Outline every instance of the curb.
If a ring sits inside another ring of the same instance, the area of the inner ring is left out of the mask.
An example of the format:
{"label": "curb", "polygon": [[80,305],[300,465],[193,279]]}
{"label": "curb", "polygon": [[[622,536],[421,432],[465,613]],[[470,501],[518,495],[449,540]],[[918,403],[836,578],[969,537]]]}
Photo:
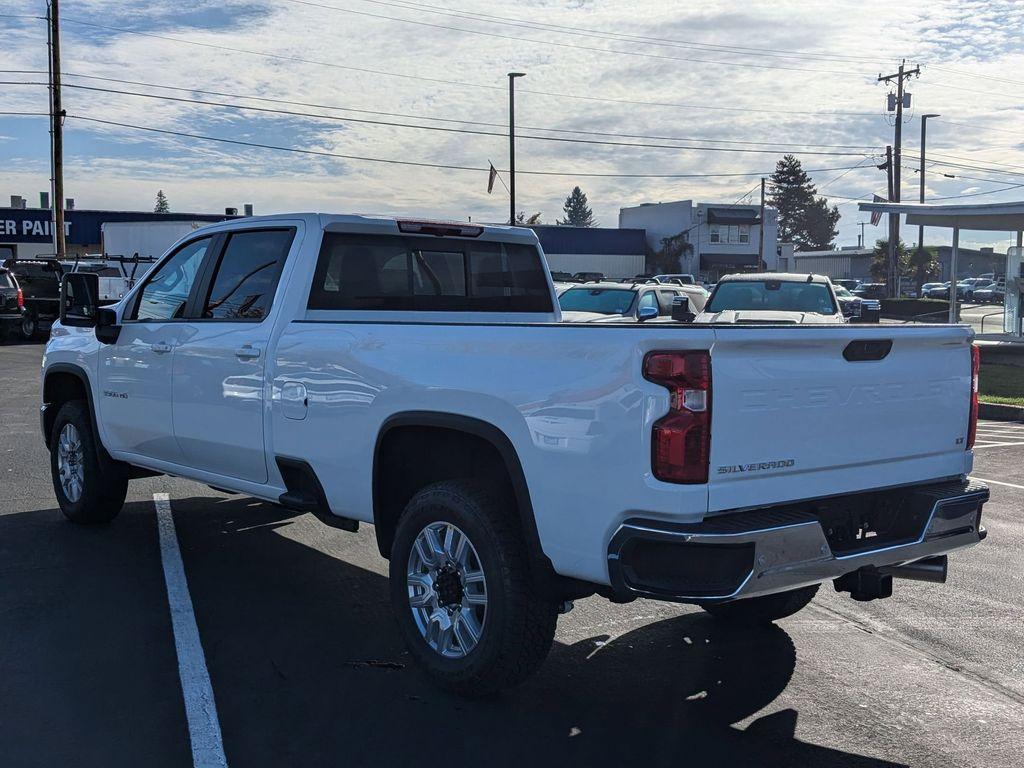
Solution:
{"label": "curb", "polygon": [[1017,421],[1024,422],[1024,406],[979,402],[979,418],[1000,421]]}

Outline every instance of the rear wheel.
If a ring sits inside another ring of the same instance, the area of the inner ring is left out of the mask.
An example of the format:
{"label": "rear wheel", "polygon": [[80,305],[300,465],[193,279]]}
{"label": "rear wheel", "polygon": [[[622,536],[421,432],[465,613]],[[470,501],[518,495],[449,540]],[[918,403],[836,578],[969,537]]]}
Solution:
{"label": "rear wheel", "polygon": [[501,490],[468,479],[435,483],[419,491],[407,505],[398,524],[390,562],[391,596],[400,630],[412,656],[438,685],[461,695],[477,696],[492,693],[519,684],[538,668],[549,651],[554,636],[558,604],[533,593],[527,567],[527,553],[514,511]]}
{"label": "rear wheel", "polygon": [[749,626],[764,625],[795,614],[809,604],[818,590],[819,584],[794,590],[722,603],[709,603],[700,605],[707,612],[723,623],[736,626]]}
{"label": "rear wheel", "polygon": [[27,314],[23,316],[19,325],[19,334],[21,339],[25,341],[30,341],[34,339],[38,330],[38,324],[35,316]]}
{"label": "rear wheel", "polygon": [[113,460],[106,453],[95,434],[87,405],[82,401],[76,400],[65,403],[60,409],[54,421],[50,444],[52,481],[59,506],[66,517],[76,523],[88,524],[108,522],[118,514],[126,499],[129,472],[127,465]]}

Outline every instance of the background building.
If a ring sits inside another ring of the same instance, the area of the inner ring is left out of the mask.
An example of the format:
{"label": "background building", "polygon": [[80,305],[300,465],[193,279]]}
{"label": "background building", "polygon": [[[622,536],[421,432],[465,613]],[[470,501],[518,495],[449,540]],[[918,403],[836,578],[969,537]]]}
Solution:
{"label": "background building", "polygon": [[797,273],[810,273],[823,275],[835,279],[855,279],[867,282],[872,282],[870,270],[873,258],[873,248],[846,247],[838,250],[804,251],[794,253],[790,263],[789,271]]}
{"label": "background building", "polygon": [[[85,210],[65,210],[66,251],[69,258],[103,252],[101,234],[103,223],[167,221],[194,222],[198,225],[225,220],[232,217],[226,214],[168,213]],[[25,258],[54,254],[51,210],[46,208],[9,207],[0,209],[0,261],[10,257]]]}
{"label": "background building", "polygon": [[[653,252],[662,248],[662,240],[684,233],[693,250],[682,258],[681,271],[691,273],[715,282],[722,274],[763,269],[774,270],[778,268],[777,215],[775,209],[765,208],[765,222],[761,223],[759,205],[695,203],[691,200],[663,203],[650,203],[620,209],[619,227],[646,229],[647,244]],[[760,264],[758,259],[760,231],[764,225],[764,263]]]}
{"label": "background building", "polygon": [[573,273],[584,271],[600,272],[609,277],[630,277],[645,273],[646,242],[644,229],[591,228],[564,226],[536,225],[531,227],[538,236],[551,270]]}

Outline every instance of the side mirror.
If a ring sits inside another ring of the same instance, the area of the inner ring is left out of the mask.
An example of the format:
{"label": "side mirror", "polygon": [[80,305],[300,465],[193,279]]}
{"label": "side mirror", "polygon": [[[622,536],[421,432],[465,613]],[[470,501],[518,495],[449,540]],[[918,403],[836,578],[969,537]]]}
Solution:
{"label": "side mirror", "polygon": [[98,276],[93,273],[71,273],[64,276],[61,282],[59,319],[62,325],[74,327],[96,327],[99,308],[99,298]]}
{"label": "side mirror", "polygon": [[645,306],[640,308],[638,312],[638,321],[643,322],[657,317],[659,313],[656,307]]}
{"label": "side mirror", "polygon": [[690,311],[689,296],[676,296],[673,298],[671,314],[673,320],[680,322],[692,322],[696,316]]}

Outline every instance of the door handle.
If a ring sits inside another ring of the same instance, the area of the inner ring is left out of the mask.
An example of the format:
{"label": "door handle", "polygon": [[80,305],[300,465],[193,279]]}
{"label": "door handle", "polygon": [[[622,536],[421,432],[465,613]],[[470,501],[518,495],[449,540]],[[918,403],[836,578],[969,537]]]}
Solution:
{"label": "door handle", "polygon": [[162,342],[156,342],[151,345],[151,350],[158,354],[164,354],[170,352],[172,348],[169,344]]}
{"label": "door handle", "polygon": [[235,350],[236,357],[242,360],[254,360],[259,358],[261,353],[259,349],[249,345],[245,345]]}

